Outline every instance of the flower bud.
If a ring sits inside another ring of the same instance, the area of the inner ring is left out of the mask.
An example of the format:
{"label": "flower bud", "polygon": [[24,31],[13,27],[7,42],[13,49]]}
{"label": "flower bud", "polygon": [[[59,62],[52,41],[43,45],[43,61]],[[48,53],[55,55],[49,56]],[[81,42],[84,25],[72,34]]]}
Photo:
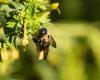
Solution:
{"label": "flower bud", "polygon": [[54,3],[50,5],[51,10],[57,10],[59,6],[59,3]]}

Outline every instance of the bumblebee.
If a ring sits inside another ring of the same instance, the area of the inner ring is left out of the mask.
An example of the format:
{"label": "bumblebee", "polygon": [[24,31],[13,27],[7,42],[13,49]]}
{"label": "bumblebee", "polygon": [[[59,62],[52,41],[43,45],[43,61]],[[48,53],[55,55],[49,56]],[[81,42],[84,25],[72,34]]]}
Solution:
{"label": "bumblebee", "polygon": [[57,47],[56,44],[55,40],[54,39],[48,32],[46,28],[39,28],[41,29],[37,30],[37,33],[32,36],[34,37],[32,37],[34,42],[36,45],[37,54],[39,54],[37,56],[39,60],[43,60],[42,59],[46,60],[47,58],[48,53],[49,51],[49,47],[50,45],[55,48]]}

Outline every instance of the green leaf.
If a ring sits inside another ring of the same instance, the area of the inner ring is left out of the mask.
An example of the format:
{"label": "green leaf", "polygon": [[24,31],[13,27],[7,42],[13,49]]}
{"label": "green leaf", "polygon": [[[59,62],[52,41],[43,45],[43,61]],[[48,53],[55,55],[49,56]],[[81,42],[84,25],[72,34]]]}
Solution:
{"label": "green leaf", "polygon": [[9,13],[14,9],[12,9],[6,4],[4,4],[0,6],[0,11],[8,17],[11,15]]}
{"label": "green leaf", "polygon": [[12,28],[14,28],[16,24],[16,22],[8,22],[7,25],[7,27]]}
{"label": "green leaf", "polygon": [[25,10],[25,6],[23,4],[13,1],[11,1],[11,4],[18,10],[22,10],[20,9]]}
{"label": "green leaf", "polygon": [[27,11],[26,11],[31,18],[32,18],[32,17],[34,13],[34,4],[27,4]]}
{"label": "green leaf", "polygon": [[0,25],[1,25],[5,26],[6,20],[4,16],[2,15],[0,15]]}
{"label": "green leaf", "polygon": [[46,6],[42,5],[39,7],[43,10],[46,10]]}

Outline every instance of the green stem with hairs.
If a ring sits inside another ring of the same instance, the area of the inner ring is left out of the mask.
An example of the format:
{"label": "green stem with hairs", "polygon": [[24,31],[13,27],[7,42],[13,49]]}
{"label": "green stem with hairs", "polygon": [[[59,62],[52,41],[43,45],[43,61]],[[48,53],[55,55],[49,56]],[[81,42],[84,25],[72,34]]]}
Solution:
{"label": "green stem with hairs", "polygon": [[28,20],[26,18],[24,25],[24,38],[27,38],[27,24]]}

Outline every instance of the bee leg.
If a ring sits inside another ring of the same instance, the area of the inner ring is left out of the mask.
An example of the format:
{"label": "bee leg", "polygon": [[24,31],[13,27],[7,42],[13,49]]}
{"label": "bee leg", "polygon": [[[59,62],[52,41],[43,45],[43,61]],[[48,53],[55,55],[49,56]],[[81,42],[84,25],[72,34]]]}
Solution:
{"label": "bee leg", "polygon": [[45,49],[47,50],[44,50],[44,60],[46,60],[48,55],[49,49]]}
{"label": "bee leg", "polygon": [[44,59],[44,51],[42,50],[43,51],[39,51],[38,54],[38,59],[40,60]]}

